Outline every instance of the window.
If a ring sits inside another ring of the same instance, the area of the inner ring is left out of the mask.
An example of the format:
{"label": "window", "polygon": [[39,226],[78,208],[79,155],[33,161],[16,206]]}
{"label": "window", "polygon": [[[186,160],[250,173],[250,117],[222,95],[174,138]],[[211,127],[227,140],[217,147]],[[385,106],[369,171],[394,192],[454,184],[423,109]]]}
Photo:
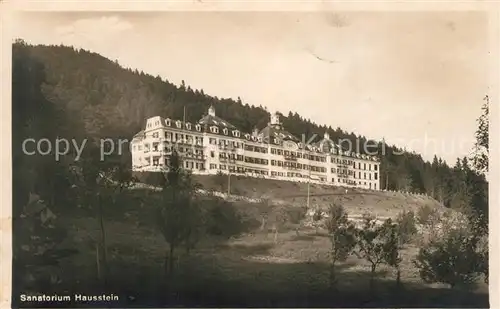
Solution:
{"label": "window", "polygon": [[[366,179],[366,171],[364,174],[364,179]],[[366,184],[366,183],[365,182],[365,184]]]}
{"label": "window", "polygon": [[171,120],[170,119],[166,119],[166,124],[167,126],[171,126]]}
{"label": "window", "polygon": [[[378,174],[376,171],[374,174],[374,179],[377,180],[378,180]],[[376,166],[376,165],[375,164],[375,166]]]}
{"label": "window", "polygon": [[223,130],[224,135],[228,135],[228,130],[229,129],[225,128]]}
{"label": "window", "polygon": [[191,130],[191,124],[190,123],[186,123],[186,128],[189,130]]}
{"label": "window", "polygon": [[177,128],[181,128],[181,121],[179,120],[177,120],[176,123]]}
{"label": "window", "polygon": [[215,156],[214,151],[211,151],[210,154],[213,159]]}
{"label": "window", "polygon": [[375,163],[374,166],[374,170],[377,171],[378,167]]}
{"label": "window", "polygon": [[195,127],[197,131],[201,131],[201,125],[197,124]]}
{"label": "window", "polygon": [[371,173],[369,173],[369,180],[371,180]]}
{"label": "window", "polygon": [[153,138],[158,138],[159,137],[159,133],[158,132],[154,132],[152,135]]}
{"label": "window", "polygon": [[375,182],[374,186],[374,190],[377,190],[377,186]]}
{"label": "window", "polygon": [[210,164],[210,169],[217,169],[217,165],[215,164]]}
{"label": "window", "polygon": [[366,170],[366,163],[364,163],[364,165],[363,169]]}
{"label": "window", "polygon": [[215,134],[219,133],[219,131],[218,127],[213,126],[210,128],[212,133],[217,133]]}

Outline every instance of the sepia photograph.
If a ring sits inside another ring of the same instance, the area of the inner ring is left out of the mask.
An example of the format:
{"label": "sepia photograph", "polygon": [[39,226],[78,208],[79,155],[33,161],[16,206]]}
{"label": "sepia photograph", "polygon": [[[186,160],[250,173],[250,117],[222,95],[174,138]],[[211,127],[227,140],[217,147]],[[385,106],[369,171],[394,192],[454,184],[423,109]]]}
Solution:
{"label": "sepia photograph", "polygon": [[239,307],[348,307],[489,308],[489,153],[490,106],[496,101],[491,71],[498,56],[492,49],[491,15],[488,11],[318,10],[303,11],[18,11],[11,20],[11,81],[12,258],[11,307],[16,308]]}

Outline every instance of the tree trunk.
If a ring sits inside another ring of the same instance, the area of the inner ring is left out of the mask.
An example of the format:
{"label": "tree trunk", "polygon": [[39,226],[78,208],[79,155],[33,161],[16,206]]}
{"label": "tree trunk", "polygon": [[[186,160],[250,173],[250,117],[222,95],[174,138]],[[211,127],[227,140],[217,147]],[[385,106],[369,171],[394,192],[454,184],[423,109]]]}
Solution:
{"label": "tree trunk", "polygon": [[173,245],[171,244],[170,243],[169,252],[169,259],[168,274],[170,278],[173,276],[174,270],[174,249],[175,249]]}
{"label": "tree trunk", "polygon": [[104,284],[107,288],[108,266],[107,252],[106,237],[105,228],[103,214],[103,209],[100,195],[98,195],[98,201],[99,217],[101,233],[102,248],[103,264],[102,270],[104,280]]}
{"label": "tree trunk", "polygon": [[332,260],[331,262],[330,269],[330,289],[335,290],[336,290],[336,281],[335,264],[336,260]]}
{"label": "tree trunk", "polygon": [[101,274],[100,259],[99,245],[96,241],[96,259],[97,273],[98,279],[100,282],[101,278]]}
{"label": "tree trunk", "polygon": [[370,292],[372,293],[374,292],[375,284],[375,277],[376,265],[374,264],[371,265],[370,279],[369,284]]}
{"label": "tree trunk", "polygon": [[398,288],[401,286],[401,272],[399,267],[397,267],[397,273],[396,284]]}

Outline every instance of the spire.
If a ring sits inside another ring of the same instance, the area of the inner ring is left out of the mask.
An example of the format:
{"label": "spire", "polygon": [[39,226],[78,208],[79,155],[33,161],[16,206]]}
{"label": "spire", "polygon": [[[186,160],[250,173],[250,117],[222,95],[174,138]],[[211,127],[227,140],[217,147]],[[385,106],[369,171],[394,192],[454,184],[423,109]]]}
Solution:
{"label": "spire", "polygon": [[329,140],[330,138],[329,134],[326,130],[324,134],[324,139],[325,139]]}
{"label": "spire", "polygon": [[208,115],[213,116],[215,116],[215,110],[213,106],[211,105],[208,111]]}

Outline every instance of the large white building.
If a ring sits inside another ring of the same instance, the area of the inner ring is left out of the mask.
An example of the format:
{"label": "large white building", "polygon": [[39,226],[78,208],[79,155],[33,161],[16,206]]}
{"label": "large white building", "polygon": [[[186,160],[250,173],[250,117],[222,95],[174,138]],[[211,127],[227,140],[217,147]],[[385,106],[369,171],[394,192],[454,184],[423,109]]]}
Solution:
{"label": "large white building", "polygon": [[273,114],[267,128],[249,133],[241,132],[234,126],[216,115],[214,108],[210,107],[208,113],[195,124],[158,116],[147,119],[145,129],[136,134],[131,143],[133,171],[161,172],[168,169],[170,155],[174,146],[182,158],[183,167],[192,171],[193,174],[215,174],[219,172],[290,181],[308,181],[339,186],[354,187],[376,190],[380,190],[380,164],[377,157],[346,151],[333,142],[326,133],[321,141],[309,144],[288,133],[280,122],[278,114]]}

